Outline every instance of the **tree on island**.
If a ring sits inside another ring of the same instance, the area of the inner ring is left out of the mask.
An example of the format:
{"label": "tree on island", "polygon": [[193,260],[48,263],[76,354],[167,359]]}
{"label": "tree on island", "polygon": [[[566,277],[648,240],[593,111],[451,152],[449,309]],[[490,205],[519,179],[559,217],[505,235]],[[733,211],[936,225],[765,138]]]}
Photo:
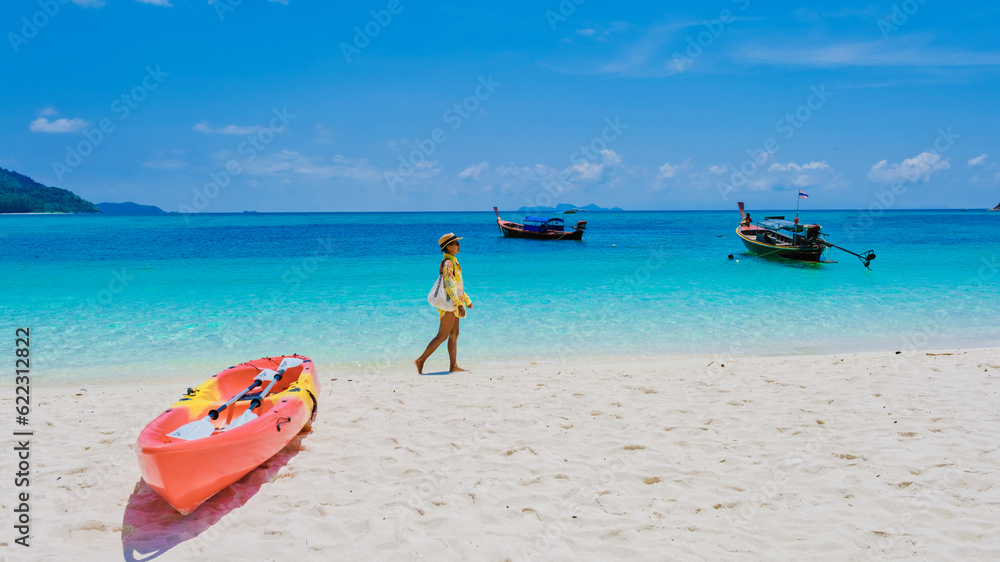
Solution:
{"label": "tree on island", "polygon": [[37,213],[41,212],[82,213],[99,213],[100,211],[94,204],[65,189],[45,186],[26,176],[0,167],[0,213]]}

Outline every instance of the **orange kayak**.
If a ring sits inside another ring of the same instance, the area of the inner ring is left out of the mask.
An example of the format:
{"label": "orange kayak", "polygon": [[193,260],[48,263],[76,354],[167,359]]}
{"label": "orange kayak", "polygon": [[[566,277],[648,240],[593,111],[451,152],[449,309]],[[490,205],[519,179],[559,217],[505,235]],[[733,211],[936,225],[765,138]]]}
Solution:
{"label": "orange kayak", "polygon": [[[188,393],[144,428],[136,444],[140,471],[145,482],[182,514],[190,513],[212,496],[238,480],[281,450],[302,430],[308,428],[316,416],[319,385],[312,361],[308,357],[294,355],[262,358],[231,367],[215,375]],[[185,432],[185,428],[205,430],[201,432]],[[277,369],[287,364],[295,364],[283,371]],[[231,400],[244,393],[240,400]]]}

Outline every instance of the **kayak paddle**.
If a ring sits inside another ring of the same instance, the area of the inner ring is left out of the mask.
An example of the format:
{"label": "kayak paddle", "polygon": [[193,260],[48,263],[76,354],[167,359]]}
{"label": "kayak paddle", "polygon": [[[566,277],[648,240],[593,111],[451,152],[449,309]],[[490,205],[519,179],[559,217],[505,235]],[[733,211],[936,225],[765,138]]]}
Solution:
{"label": "kayak paddle", "polygon": [[235,419],[221,431],[226,431],[234,429],[259,417],[252,411],[261,405],[262,399],[266,397],[276,383],[280,381],[286,370],[301,365],[303,361],[297,358],[285,358],[278,367],[278,372],[270,371],[269,378],[264,380],[270,381],[267,387],[262,391],[258,397],[253,398],[251,405],[245,412]]}
{"label": "kayak paddle", "polygon": [[[267,381],[273,381],[273,376],[278,375],[274,370],[266,369],[256,375],[252,384],[232,398],[219,408],[211,410],[204,418],[185,424],[167,436],[185,440],[195,440],[210,436],[215,432],[214,420],[218,419],[220,413],[255,388]],[[288,368],[302,363],[301,359],[288,358],[283,360],[279,368],[283,367]],[[299,361],[294,365],[285,365],[289,361]]]}

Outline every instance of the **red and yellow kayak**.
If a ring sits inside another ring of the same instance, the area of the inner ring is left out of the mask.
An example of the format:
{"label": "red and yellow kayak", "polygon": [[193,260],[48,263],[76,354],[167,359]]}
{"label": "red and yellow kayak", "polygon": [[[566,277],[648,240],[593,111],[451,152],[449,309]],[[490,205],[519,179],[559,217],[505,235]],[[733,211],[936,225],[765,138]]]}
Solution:
{"label": "red and yellow kayak", "polygon": [[[136,448],[141,474],[146,483],[182,514],[190,513],[212,496],[238,480],[281,450],[302,430],[308,428],[316,416],[319,385],[312,361],[304,356],[292,355],[258,359],[231,367],[213,376],[183,397],[144,428],[137,441]],[[285,358],[302,360],[301,364],[287,369],[266,396],[247,395],[219,413],[214,421],[208,415],[246,389],[263,370],[276,370]],[[209,424],[205,437],[184,439],[169,435],[195,422]],[[254,405],[255,418],[239,426],[231,423]]]}

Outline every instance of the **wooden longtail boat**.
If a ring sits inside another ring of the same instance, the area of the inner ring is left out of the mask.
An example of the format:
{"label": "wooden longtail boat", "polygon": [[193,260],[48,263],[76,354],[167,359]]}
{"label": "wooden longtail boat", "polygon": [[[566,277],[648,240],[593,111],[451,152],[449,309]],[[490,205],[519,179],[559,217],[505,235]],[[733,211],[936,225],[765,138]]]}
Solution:
{"label": "wooden longtail boat", "polygon": [[735,231],[750,252],[760,256],[777,257],[808,262],[836,263],[824,257],[824,252],[829,248],[836,248],[858,257],[867,269],[876,254],[870,250],[861,255],[827,242],[821,232],[821,226],[817,224],[799,224],[798,216],[792,221],[785,220],[785,216],[775,216],[765,217],[763,221],[754,222],[745,211],[743,202],[738,202],[742,222]]}
{"label": "wooden longtail boat", "polygon": [[494,207],[497,223],[500,230],[505,237],[544,240],[581,240],[588,221],[579,221],[573,226],[571,231],[566,231],[564,218],[557,217],[525,217],[523,224],[502,220],[499,215],[498,208]]}
{"label": "wooden longtail boat", "polygon": [[826,261],[822,256],[827,247],[822,244],[821,226],[816,224],[800,225],[795,222],[784,220],[784,216],[765,217],[764,221],[752,222],[745,213],[743,203],[739,202],[742,221],[736,232],[750,252],[758,255],[771,256],[810,262]]}

